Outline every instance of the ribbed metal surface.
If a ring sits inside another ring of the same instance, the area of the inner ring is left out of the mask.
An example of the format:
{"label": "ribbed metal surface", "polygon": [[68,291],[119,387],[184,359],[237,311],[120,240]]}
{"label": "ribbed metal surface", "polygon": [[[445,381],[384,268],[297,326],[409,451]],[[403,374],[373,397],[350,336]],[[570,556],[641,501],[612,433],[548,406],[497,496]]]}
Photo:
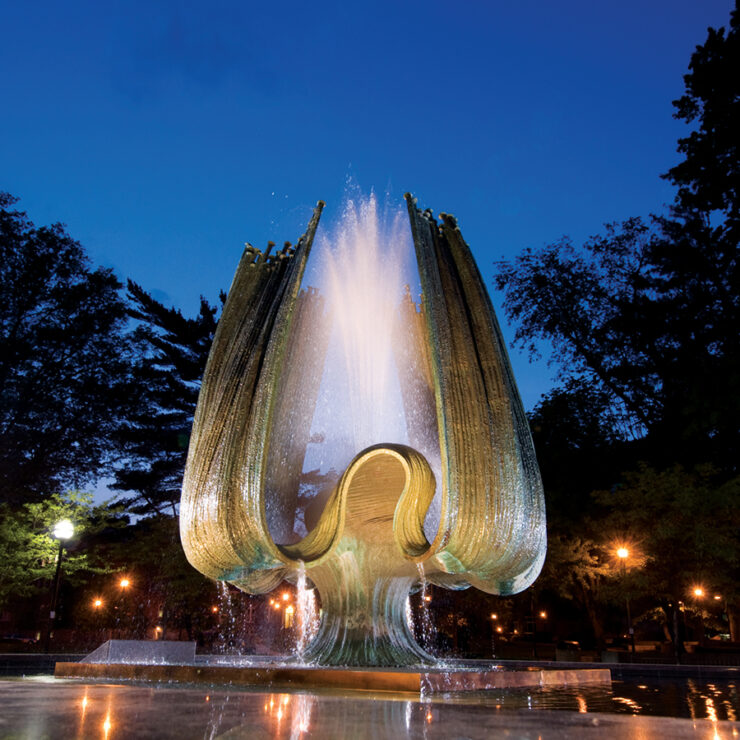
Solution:
{"label": "ribbed metal surface", "polygon": [[[277,546],[268,532],[265,495],[266,461],[282,459],[269,446],[281,438],[273,423],[284,424],[289,399],[278,397],[285,355],[295,336],[290,334],[300,283],[323,204],[319,205],[296,249],[288,248],[271,257],[248,247],[237,270],[211,351],[196,412],[181,504],[181,536],[190,563],[210,577],[228,581],[252,593],[269,591],[288,575],[302,568],[319,589],[324,615],[318,634],[305,653],[307,658],[334,665],[392,665],[432,661],[416,643],[405,619],[407,593],[419,580],[419,565],[428,581],[451,588],[475,587],[491,593],[509,594],[524,590],[538,575],[546,552],[543,490],[529,430],[499,327],[485,285],[453,217],[442,215],[441,225],[406,196],[422,289],[422,323],[417,323],[415,341],[424,347],[407,375],[433,392],[441,457],[441,514],[437,534],[429,544],[424,532],[424,517],[435,493],[435,478],[422,453],[407,446],[382,442],[358,453],[339,481],[315,528],[296,545]],[[271,480],[295,480],[293,469]],[[301,409],[302,420],[311,410]]]}

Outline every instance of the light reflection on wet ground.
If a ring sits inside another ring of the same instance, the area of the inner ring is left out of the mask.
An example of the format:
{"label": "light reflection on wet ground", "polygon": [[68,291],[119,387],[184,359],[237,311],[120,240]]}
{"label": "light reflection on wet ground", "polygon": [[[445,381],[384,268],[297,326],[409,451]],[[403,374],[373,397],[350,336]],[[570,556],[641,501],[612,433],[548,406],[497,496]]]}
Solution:
{"label": "light reflection on wet ground", "polygon": [[642,715],[679,717],[683,718],[737,721],[740,717],[740,688],[736,681],[684,679],[638,679],[630,681],[613,679],[611,687],[603,686],[564,688],[546,688],[530,691],[489,691],[485,696],[472,694],[447,697],[447,701],[469,703],[478,698],[487,702],[493,701],[504,708],[514,710],[522,709],[561,710],[583,713],[591,712]]}
{"label": "light reflection on wet ground", "polygon": [[208,687],[95,684],[47,677],[0,681],[0,738],[100,738],[107,740],[122,738],[229,738],[288,738],[295,740],[306,738],[485,738],[499,735],[520,738],[740,738],[740,725],[735,721],[740,703],[736,682],[698,680],[633,682],[614,681],[612,687],[492,691],[483,694],[439,696],[423,700],[407,695],[271,692]]}

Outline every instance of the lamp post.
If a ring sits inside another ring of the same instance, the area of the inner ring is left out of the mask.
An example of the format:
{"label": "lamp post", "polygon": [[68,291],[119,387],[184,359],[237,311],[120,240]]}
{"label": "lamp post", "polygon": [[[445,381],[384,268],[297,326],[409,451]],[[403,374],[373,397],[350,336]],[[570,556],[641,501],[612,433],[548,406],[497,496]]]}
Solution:
{"label": "lamp post", "polygon": [[51,635],[56,615],[59,588],[63,555],[63,547],[64,541],[72,537],[74,533],[74,527],[72,522],[68,519],[63,519],[56,523],[52,531],[52,535],[59,541],[59,546],[49,614],[49,618],[45,642],[45,653],[49,653]]}
{"label": "lamp post", "polygon": [[[695,586],[692,591],[694,597],[695,603],[698,607],[700,603],[703,599],[705,595],[704,587],[700,586]],[[700,609],[698,609],[699,613],[700,629],[700,636],[699,643],[703,645],[705,639],[704,622],[702,614]]]}
{"label": "lamp post", "polygon": [[[125,608],[127,604],[126,595],[127,591],[131,585],[131,581],[127,576],[123,576],[119,581],[118,584],[120,591],[117,602],[116,610],[117,610],[116,622],[117,640],[122,638],[121,620],[122,612],[127,611]],[[128,615],[124,615],[125,620]]]}
{"label": "lamp post", "polygon": [[[631,647],[631,651],[634,655],[635,651],[634,630],[631,621],[630,603],[629,592],[626,595],[626,602],[627,624]],[[625,547],[621,547],[617,549],[616,553],[621,562],[623,581],[625,580],[626,574],[626,561],[629,556],[629,550]]]}

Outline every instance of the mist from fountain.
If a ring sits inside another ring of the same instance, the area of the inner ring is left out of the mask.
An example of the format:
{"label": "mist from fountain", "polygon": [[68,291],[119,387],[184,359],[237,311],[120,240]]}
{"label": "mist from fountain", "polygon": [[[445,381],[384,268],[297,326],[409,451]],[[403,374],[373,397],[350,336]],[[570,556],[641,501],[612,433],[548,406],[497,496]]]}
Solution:
{"label": "mist from fountain", "polygon": [[[415,316],[420,316],[415,300],[420,290],[407,214],[400,207],[380,206],[375,195],[347,198],[335,226],[317,234],[315,250],[309,261],[300,299],[321,306],[310,312],[311,322],[296,320],[285,371],[284,388],[290,388],[291,422],[276,424],[270,446],[267,476],[266,514],[269,530],[277,542],[290,544],[306,536],[316,522],[326,500],[341,473],[361,450],[380,443],[411,445],[425,456],[439,481],[441,468],[436,414],[432,397],[402,386],[400,374],[405,357],[401,354],[416,343],[401,308],[411,304]],[[426,516],[425,530],[431,541],[439,524],[441,494],[438,490]],[[291,479],[284,473],[291,457],[289,449],[298,450],[301,471]],[[325,346],[320,362],[306,362],[312,347]],[[415,426],[412,440],[408,426],[410,422]]]}

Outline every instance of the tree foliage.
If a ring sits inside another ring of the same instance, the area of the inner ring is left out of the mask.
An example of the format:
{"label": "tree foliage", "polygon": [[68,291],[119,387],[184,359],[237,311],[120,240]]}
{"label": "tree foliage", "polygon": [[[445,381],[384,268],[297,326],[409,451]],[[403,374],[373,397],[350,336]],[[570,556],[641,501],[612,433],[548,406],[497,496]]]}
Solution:
{"label": "tree foliage", "polygon": [[626,544],[630,552],[628,574],[619,585],[633,596],[658,605],[674,641],[681,641],[675,631],[682,620],[679,614],[682,603],[696,606],[692,588],[700,586],[709,594],[720,593],[732,614],[740,597],[738,578],[740,563],[740,506],[740,478],[725,479],[709,466],[700,466],[690,471],[677,465],[660,472],[642,464],[638,470],[625,474],[623,483],[609,491],[595,492],[595,500],[605,509],[598,526],[614,541]]}
{"label": "tree foliage", "polygon": [[119,294],[120,283],[109,269],[92,269],[80,244],[71,238],[60,224],[36,228],[23,212],[13,209],[15,198],[0,192],[0,500],[16,503],[38,499],[43,495],[69,485],[80,485],[95,479],[110,466],[113,456],[112,437],[120,418],[129,408],[129,349],[125,335],[127,319],[124,304]]}
{"label": "tree foliage", "polygon": [[637,436],[650,425],[656,413],[660,380],[655,367],[654,354],[656,349],[645,334],[655,322],[651,302],[653,298],[647,254],[652,232],[642,220],[634,217],[620,225],[607,224],[606,235],[590,238],[580,250],[565,238],[538,250],[528,248],[511,262],[499,262],[495,285],[505,291],[504,307],[507,314],[517,325],[515,341],[536,356],[538,340],[547,340],[553,348],[553,361],[560,364],[560,377],[564,382],[574,384],[581,379],[610,396],[612,405],[602,407],[605,425],[618,429],[624,437]]}
{"label": "tree foliage", "polygon": [[124,453],[124,461],[117,471],[112,489],[132,493],[125,502],[133,513],[155,514],[168,509],[174,515],[179,501],[191,427],[201,381],[216,326],[216,308],[201,298],[199,314],[194,318],[185,318],[179,310],[166,307],[135,283],[128,281],[129,313],[138,323],[135,335],[141,351],[134,372],[138,404],[119,430],[118,441]]}
{"label": "tree foliage", "polygon": [[656,464],[711,462],[733,474],[740,435],[740,348],[738,338],[740,295],[738,270],[737,144],[740,137],[737,16],[733,13],[730,33],[710,29],[708,41],[693,54],[684,97],[676,101],[677,117],[697,125],[695,131],[678,142],[685,159],[665,175],[679,187],[670,217],[635,218],[607,226],[604,234],[591,238],[578,249],[567,237],[539,249],[528,249],[512,261],[502,261],[497,264],[496,286],[505,292],[504,306],[508,317],[517,323],[516,343],[534,353],[542,339],[550,343],[565,388],[585,383],[610,399],[602,414],[602,424],[617,431],[621,439],[643,439],[639,454]]}
{"label": "tree foliage", "polygon": [[[733,12],[729,31],[709,29],[707,41],[692,55],[685,95],[675,102],[676,117],[694,128],[677,146],[683,159],[664,176],[678,187],[670,214],[607,225],[605,232],[577,248],[567,237],[497,264],[496,286],[503,291],[506,315],[517,324],[516,343],[533,354],[548,343],[562,384],[544,397],[529,416],[547,499],[550,548],[543,578],[549,589],[580,603],[590,615],[598,616],[598,605],[631,597],[636,608],[658,605],[674,641],[681,642],[679,604],[686,601],[692,581],[723,594],[731,624],[739,612],[737,584],[739,551],[737,453],[740,440],[740,377],[738,245],[738,140],[740,136],[737,11]],[[622,573],[608,560],[616,539],[632,541],[645,558]]]}
{"label": "tree foliage", "polygon": [[695,215],[699,217],[717,215],[714,219],[708,217],[707,222],[721,223],[720,230],[726,232],[728,244],[737,244],[740,215],[738,196],[740,181],[740,152],[738,148],[738,131],[740,127],[740,76],[736,73],[740,66],[740,13],[737,8],[731,12],[729,31],[709,29],[707,41],[695,50],[689,65],[689,73],[684,76],[685,94],[674,102],[675,112],[674,117],[689,124],[697,124],[694,130],[686,137],[679,139],[678,148],[684,159],[663,176],[678,187],[675,208],[677,213],[684,216]]}
{"label": "tree foliage", "polygon": [[56,568],[59,544],[52,536],[53,525],[64,518],[73,521],[75,530],[73,538],[65,544],[64,567],[65,580],[76,585],[82,583],[93,574],[109,572],[111,567],[99,556],[94,547],[95,538],[104,530],[124,523],[120,510],[107,504],[93,505],[92,494],[72,492],[63,495],[53,494],[39,502],[29,503],[15,509],[6,504],[0,504],[0,607],[12,599],[30,596],[48,587]]}
{"label": "tree foliage", "polygon": [[177,628],[186,631],[190,640],[213,625],[212,606],[218,603],[216,584],[193,568],[187,560],[180,542],[178,521],[175,517],[159,514],[141,519],[126,531],[110,555],[121,571],[132,582],[125,599],[119,598],[119,610],[126,623],[117,625],[131,630],[140,637],[145,637],[147,627],[151,627],[151,606],[156,606],[157,622],[162,628]]}
{"label": "tree foliage", "polygon": [[641,554],[645,567],[640,569],[640,588],[652,597],[672,601],[682,600],[690,595],[692,585],[701,584],[730,596],[739,596],[736,577],[740,556],[740,539],[736,536],[740,525],[740,509],[737,505],[740,495],[740,478],[734,478],[723,482],[714,470],[704,465],[690,472],[677,465],[661,472],[642,464],[636,471],[624,474],[624,482],[610,490],[595,492],[596,501],[607,509],[607,514],[600,520],[603,530],[619,540],[635,543],[630,549]]}

